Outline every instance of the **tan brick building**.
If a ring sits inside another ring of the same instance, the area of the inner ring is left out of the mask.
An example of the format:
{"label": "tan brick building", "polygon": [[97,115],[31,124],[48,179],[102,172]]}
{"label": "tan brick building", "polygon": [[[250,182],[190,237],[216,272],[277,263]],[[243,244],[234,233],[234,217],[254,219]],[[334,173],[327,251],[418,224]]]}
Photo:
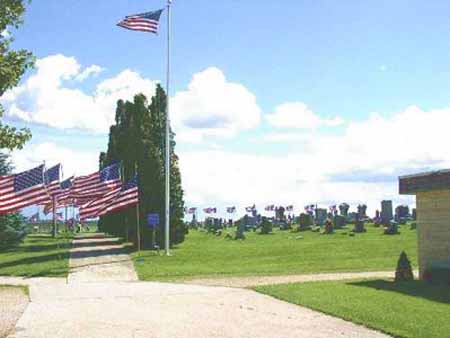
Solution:
{"label": "tan brick building", "polygon": [[432,265],[439,264],[439,265],[446,264],[450,265],[450,170],[444,170],[433,172],[399,177],[400,194],[416,195],[417,221],[419,271],[420,278],[423,278],[423,274],[426,269]]}

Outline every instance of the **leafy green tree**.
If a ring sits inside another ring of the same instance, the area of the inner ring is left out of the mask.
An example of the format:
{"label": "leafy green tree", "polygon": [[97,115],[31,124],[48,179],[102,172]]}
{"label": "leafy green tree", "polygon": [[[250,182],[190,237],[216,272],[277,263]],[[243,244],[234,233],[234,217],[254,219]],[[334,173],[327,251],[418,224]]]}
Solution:
{"label": "leafy green tree", "polygon": [[[149,105],[146,97],[141,94],[135,96],[133,102],[118,101],[116,110],[115,125],[111,125],[107,152],[100,154],[100,168],[118,160],[122,161],[123,169],[122,177],[125,181],[130,179],[137,173],[139,182],[139,210],[141,222],[141,239],[144,247],[149,247],[154,243],[163,248],[164,242],[164,200],[165,196],[164,175],[166,96],[162,87],[157,86],[156,93]],[[171,244],[183,242],[185,231],[183,217],[184,206],[180,172],[178,164],[178,158],[174,151],[175,145],[174,136],[171,132],[171,187],[170,191],[171,201]],[[99,228],[111,234],[129,237],[136,241],[136,232],[137,210],[130,208],[115,214],[102,217],[99,222]],[[159,213],[161,225],[154,232],[144,226],[147,213]]]}
{"label": "leafy green tree", "polygon": [[[22,23],[22,16],[25,10],[25,3],[30,1],[18,0],[1,0],[0,11],[0,97],[9,89],[15,87],[24,73],[28,68],[33,67],[34,59],[31,53],[26,50],[20,50],[16,51],[9,49],[13,40],[9,33],[5,34],[8,28],[18,28]],[[11,150],[17,148],[22,148],[25,142],[31,138],[31,132],[27,129],[22,129],[18,130],[14,127],[2,124],[0,121],[0,148],[6,148]],[[4,110],[0,104],[0,120]]]}
{"label": "leafy green tree", "polygon": [[[26,235],[26,229],[24,219],[19,213],[14,213],[12,214],[0,215],[0,250],[17,244],[21,242]],[[7,155],[0,153],[0,175],[5,175],[10,174],[12,170],[12,166]]]}

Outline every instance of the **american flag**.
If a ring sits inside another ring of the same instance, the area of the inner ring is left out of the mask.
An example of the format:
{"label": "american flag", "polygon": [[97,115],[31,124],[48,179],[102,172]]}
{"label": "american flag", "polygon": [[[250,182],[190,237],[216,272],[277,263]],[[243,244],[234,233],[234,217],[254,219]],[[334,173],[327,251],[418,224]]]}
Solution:
{"label": "american flag", "polygon": [[256,206],[254,205],[252,206],[250,206],[245,208],[246,212],[251,212],[255,210],[256,210]]}
{"label": "american flag", "polygon": [[192,207],[188,209],[187,212],[187,213],[192,214],[196,213],[197,208],[196,207]]}
{"label": "american flag", "polygon": [[235,213],[236,211],[236,207],[234,206],[230,207],[227,207],[227,213]]}
{"label": "american flag", "polygon": [[217,208],[213,207],[215,208],[211,207],[207,207],[209,208],[204,208],[203,211],[207,214],[215,213],[217,212]]}
{"label": "american flag", "polygon": [[159,20],[163,9],[160,10],[137,14],[127,16],[116,25],[126,29],[145,32],[158,33]]}
{"label": "american flag", "polygon": [[265,211],[274,211],[275,209],[275,205],[269,205],[265,207]]}
{"label": "american flag", "polygon": [[36,212],[36,213],[31,216],[30,215],[29,222],[34,223],[40,222],[39,221],[39,212]]}
{"label": "american flag", "polygon": [[[56,198],[56,208],[67,206],[72,204],[72,198],[70,197],[72,184],[73,182],[74,177],[71,177],[59,183],[59,189],[55,192]],[[46,215],[51,212],[52,212],[53,206],[53,201],[48,202],[50,203],[45,204],[44,209],[44,214]]]}
{"label": "american flag", "polygon": [[0,176],[0,214],[10,213],[31,205],[37,205],[49,202],[50,198],[44,186],[44,164],[35,168],[17,174],[6,176]]}
{"label": "american flag", "polygon": [[49,195],[53,196],[59,192],[60,188],[61,166],[62,165],[58,164],[48,169],[44,172],[44,177],[45,187]]}
{"label": "american flag", "polygon": [[88,202],[80,206],[79,210],[80,220],[84,220],[89,218],[93,218],[97,217],[99,212],[108,204],[114,200],[119,194],[121,191],[120,187],[107,193],[103,196],[97,199]]}
{"label": "american flag", "polygon": [[286,211],[291,212],[293,211],[293,205],[290,205],[286,206]]}
{"label": "american flag", "polygon": [[138,197],[139,194],[138,189],[138,181],[136,175],[134,178],[127,182],[122,185],[119,193],[115,199],[105,205],[98,213],[99,216],[115,212],[137,204],[139,200]]}
{"label": "american flag", "polygon": [[[106,193],[121,186],[122,184],[120,177],[120,163],[117,162],[106,167],[100,171],[89,175],[77,177],[74,179],[70,195],[71,198],[83,200],[83,203],[101,197]],[[78,201],[77,205],[81,205],[80,201]]]}

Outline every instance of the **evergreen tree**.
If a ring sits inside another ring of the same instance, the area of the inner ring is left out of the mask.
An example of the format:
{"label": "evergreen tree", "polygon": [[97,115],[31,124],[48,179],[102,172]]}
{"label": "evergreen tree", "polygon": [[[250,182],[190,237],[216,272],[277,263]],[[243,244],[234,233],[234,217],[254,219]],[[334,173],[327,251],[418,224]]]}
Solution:
{"label": "evergreen tree", "polygon": [[[16,86],[24,72],[33,65],[33,58],[31,53],[25,50],[14,51],[10,49],[11,44],[13,40],[12,37],[0,34],[0,98],[7,90]],[[18,28],[22,22],[21,18],[25,10],[24,0],[1,0],[0,11],[0,32],[4,32],[7,28],[11,27]],[[0,122],[0,148],[6,148],[11,150],[17,148],[22,148],[25,142],[30,139],[31,135],[28,129],[17,130],[16,128],[3,124]],[[3,109],[0,103],[0,120],[3,113]]]}
{"label": "evergreen tree", "polygon": [[[26,235],[26,229],[23,217],[18,213],[14,213],[12,214],[0,215],[0,250],[17,244],[21,242]],[[0,175],[5,175],[10,174],[12,170],[12,166],[7,155],[0,153]]]}
{"label": "evergreen tree", "polygon": [[410,281],[414,279],[411,264],[405,252],[403,251],[402,251],[398,260],[395,275],[395,280],[396,282],[401,281]]}
{"label": "evergreen tree", "polygon": [[[139,208],[141,223],[141,239],[144,247],[149,247],[154,243],[164,247],[164,201],[165,195],[164,176],[166,97],[164,90],[158,85],[155,94],[149,106],[145,96],[141,94],[135,96],[133,102],[118,101],[116,110],[115,125],[111,125],[107,153],[100,153],[100,168],[118,160],[122,161],[123,173],[123,180],[127,181],[137,174],[139,182]],[[171,201],[170,209],[171,217],[171,243],[179,243],[183,241],[185,232],[183,219],[184,213],[183,193],[177,155],[175,153],[175,135],[171,132],[171,187],[170,191]],[[136,224],[137,218],[136,209],[129,208],[118,213],[101,217],[98,225],[102,230],[115,235],[128,237],[136,242]],[[155,232],[145,227],[146,217],[150,213],[156,213],[160,215],[160,225]]]}

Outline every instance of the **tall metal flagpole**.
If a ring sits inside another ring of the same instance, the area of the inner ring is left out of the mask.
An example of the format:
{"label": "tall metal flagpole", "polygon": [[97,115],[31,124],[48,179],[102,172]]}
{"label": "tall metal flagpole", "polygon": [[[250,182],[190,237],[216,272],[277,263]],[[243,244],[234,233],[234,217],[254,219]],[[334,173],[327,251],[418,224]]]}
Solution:
{"label": "tall metal flagpole", "polygon": [[171,255],[170,254],[170,134],[169,100],[170,95],[169,92],[170,68],[170,51],[171,29],[171,4],[172,0],[168,0],[167,3],[167,58],[166,89],[166,133],[165,148],[166,152],[165,157],[165,201],[165,251],[167,256]]}

